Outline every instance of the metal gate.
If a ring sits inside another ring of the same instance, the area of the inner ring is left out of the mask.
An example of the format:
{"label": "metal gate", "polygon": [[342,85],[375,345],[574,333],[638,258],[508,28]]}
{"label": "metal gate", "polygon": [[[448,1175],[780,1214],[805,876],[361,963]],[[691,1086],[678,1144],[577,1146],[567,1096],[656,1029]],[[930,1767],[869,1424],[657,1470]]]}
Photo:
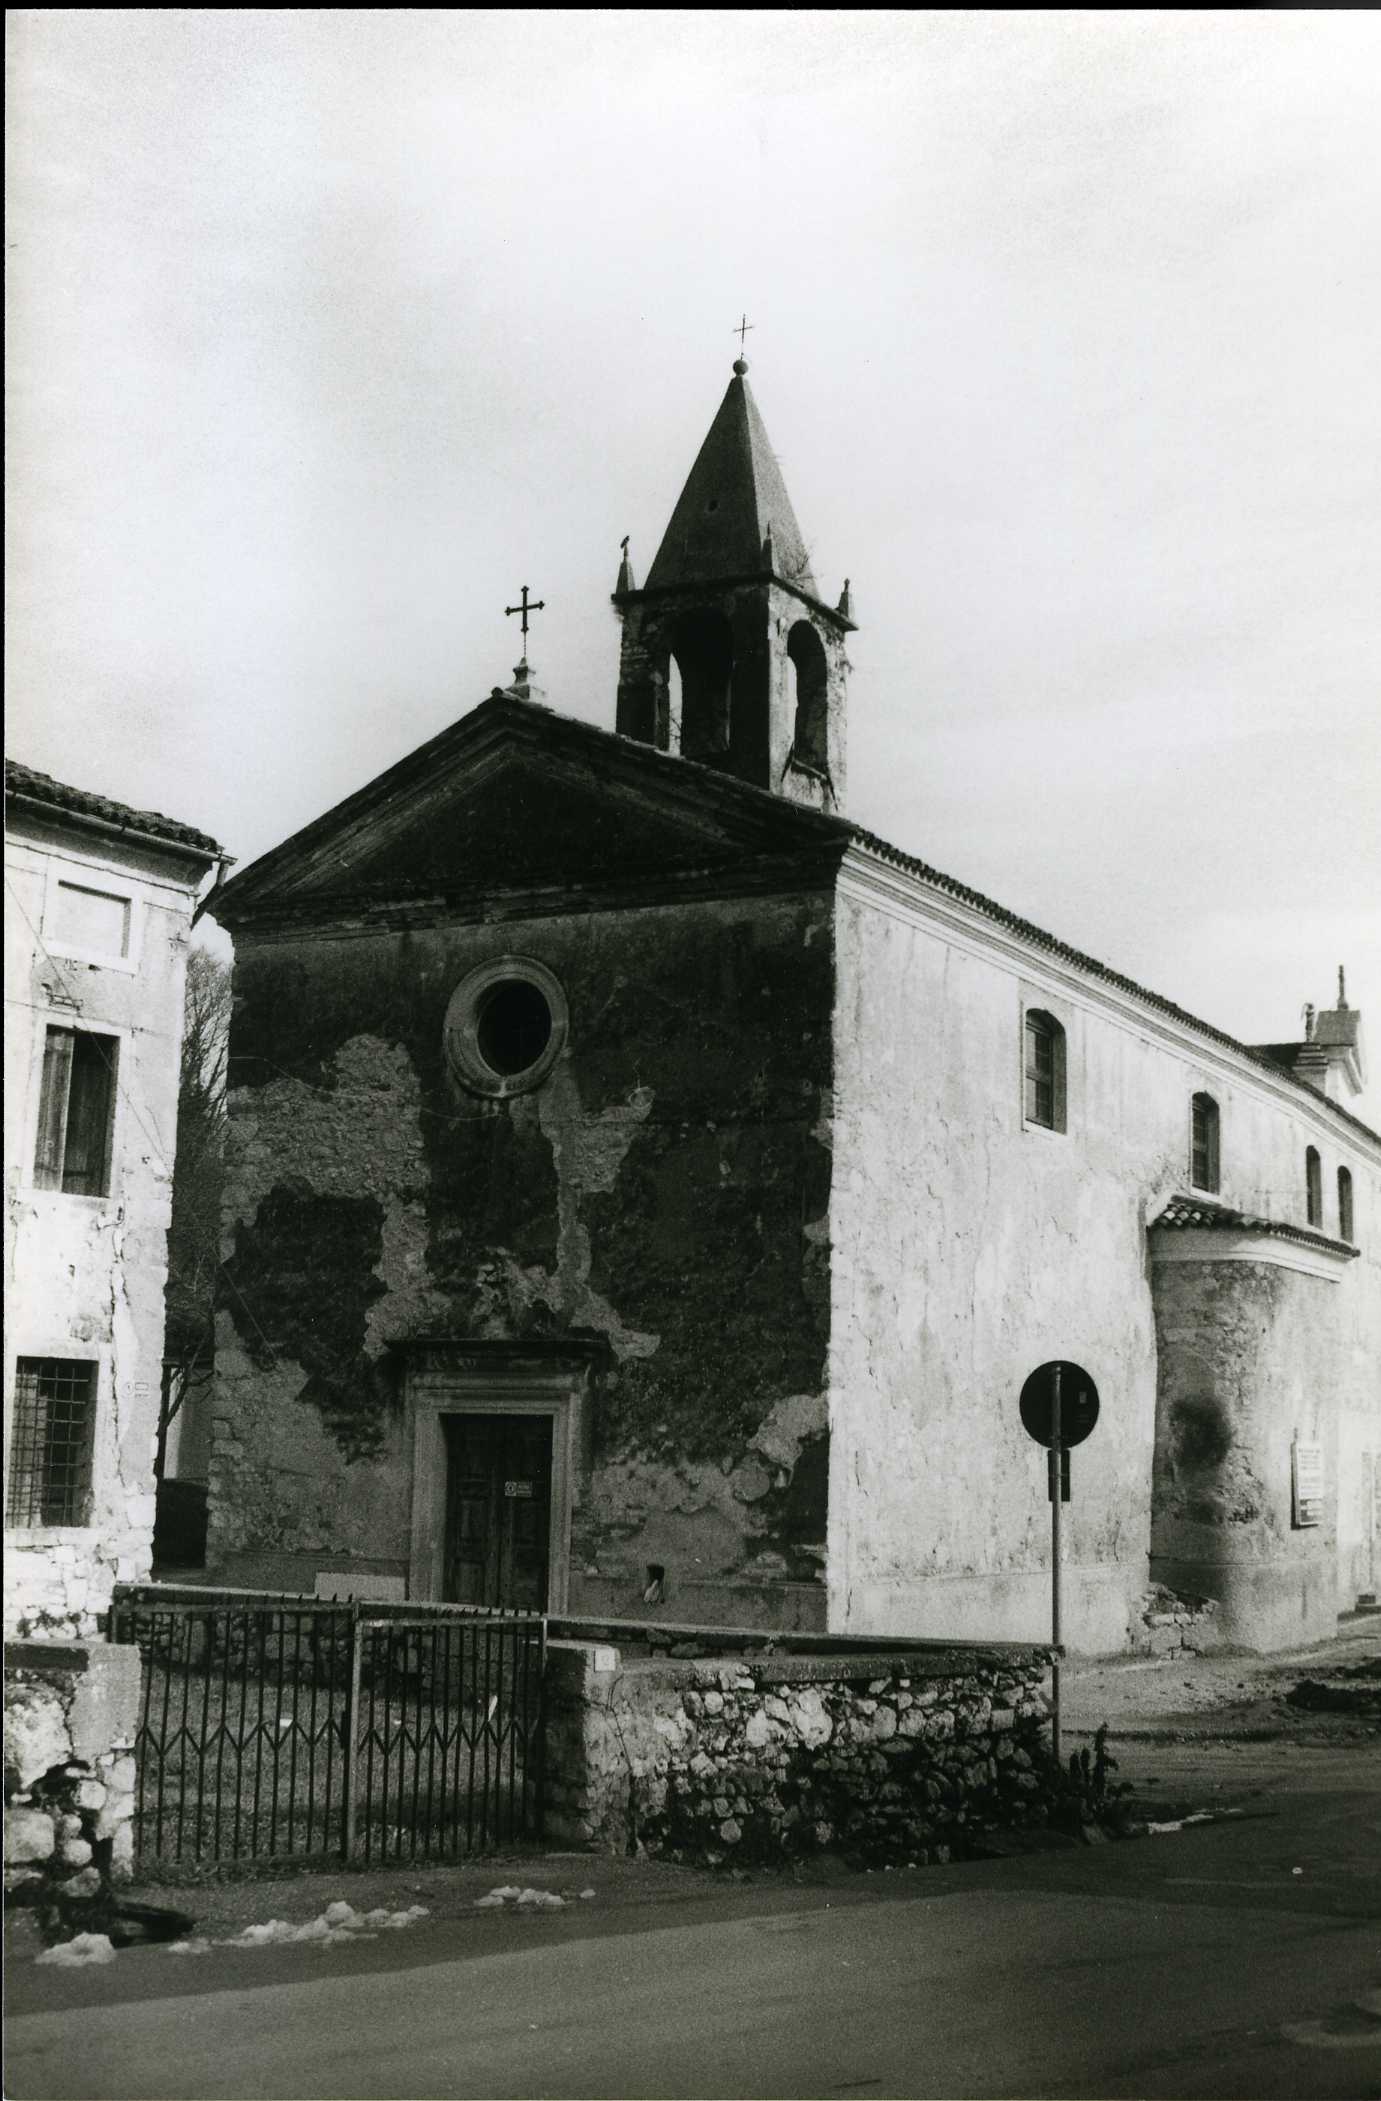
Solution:
{"label": "metal gate", "polygon": [[145,1669],[137,1738],[136,1852],[141,1865],[329,1856],[363,1864],[459,1856],[541,1833],[545,1618],[460,1607],[398,1606],[151,1585],[116,1587],[111,1616],[111,1640],[138,1644]]}

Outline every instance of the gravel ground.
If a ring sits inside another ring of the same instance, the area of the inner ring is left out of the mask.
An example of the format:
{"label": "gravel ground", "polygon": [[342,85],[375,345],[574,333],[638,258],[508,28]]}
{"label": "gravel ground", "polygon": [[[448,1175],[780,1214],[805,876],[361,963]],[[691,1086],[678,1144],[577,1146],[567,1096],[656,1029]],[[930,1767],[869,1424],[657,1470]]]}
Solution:
{"label": "gravel ground", "polygon": [[[1105,1723],[1112,1741],[1282,1739],[1323,1744],[1361,1743],[1381,1733],[1381,1615],[1354,1624],[1333,1641],[1270,1657],[1247,1653],[1150,1659],[1075,1660],[1063,1673],[1062,1706],[1065,1730],[1077,1744]],[[1336,1707],[1299,1704],[1289,1698],[1306,1681],[1331,1687],[1338,1698]],[[1363,1713],[1355,1703],[1369,1691],[1373,1696],[1372,1713]]]}

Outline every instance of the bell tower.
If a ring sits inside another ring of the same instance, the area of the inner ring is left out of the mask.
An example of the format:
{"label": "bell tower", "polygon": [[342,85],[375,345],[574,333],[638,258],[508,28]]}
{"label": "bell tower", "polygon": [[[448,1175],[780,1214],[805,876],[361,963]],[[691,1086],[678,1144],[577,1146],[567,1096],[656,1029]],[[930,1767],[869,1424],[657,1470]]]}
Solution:
{"label": "bell tower", "polygon": [[642,588],[636,588],[626,542],[613,599],[623,626],[616,725],[620,733],[715,767],[795,801],[828,810],[842,808],[845,786],[845,637],[854,630],[848,582],[835,608],[821,600],[797,522],[740,357]]}

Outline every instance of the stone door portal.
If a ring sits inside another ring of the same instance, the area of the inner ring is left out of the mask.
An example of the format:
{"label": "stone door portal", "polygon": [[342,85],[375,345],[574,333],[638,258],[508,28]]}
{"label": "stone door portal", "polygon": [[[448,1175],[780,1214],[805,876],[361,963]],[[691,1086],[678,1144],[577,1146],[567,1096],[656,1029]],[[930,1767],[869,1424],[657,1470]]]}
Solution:
{"label": "stone door portal", "polygon": [[549,1415],[485,1413],[443,1415],[447,1463],[447,1491],[443,1594],[447,1602],[546,1611],[548,1601],[548,1553],[552,1465],[552,1419]]}

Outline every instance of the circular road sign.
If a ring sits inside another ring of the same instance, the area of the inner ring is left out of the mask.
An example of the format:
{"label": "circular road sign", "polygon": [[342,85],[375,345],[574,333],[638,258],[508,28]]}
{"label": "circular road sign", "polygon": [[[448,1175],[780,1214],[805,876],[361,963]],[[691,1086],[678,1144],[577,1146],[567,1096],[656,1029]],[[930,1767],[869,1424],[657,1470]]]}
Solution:
{"label": "circular road sign", "polygon": [[1081,1443],[1093,1430],[1099,1415],[1099,1399],[1095,1383],[1080,1366],[1068,1361],[1052,1361],[1041,1366],[1028,1377],[1021,1391],[1019,1407],[1023,1425],[1033,1439],[1049,1448],[1053,1443],[1054,1373],[1059,1370],[1061,1398],[1061,1446],[1067,1448]]}

